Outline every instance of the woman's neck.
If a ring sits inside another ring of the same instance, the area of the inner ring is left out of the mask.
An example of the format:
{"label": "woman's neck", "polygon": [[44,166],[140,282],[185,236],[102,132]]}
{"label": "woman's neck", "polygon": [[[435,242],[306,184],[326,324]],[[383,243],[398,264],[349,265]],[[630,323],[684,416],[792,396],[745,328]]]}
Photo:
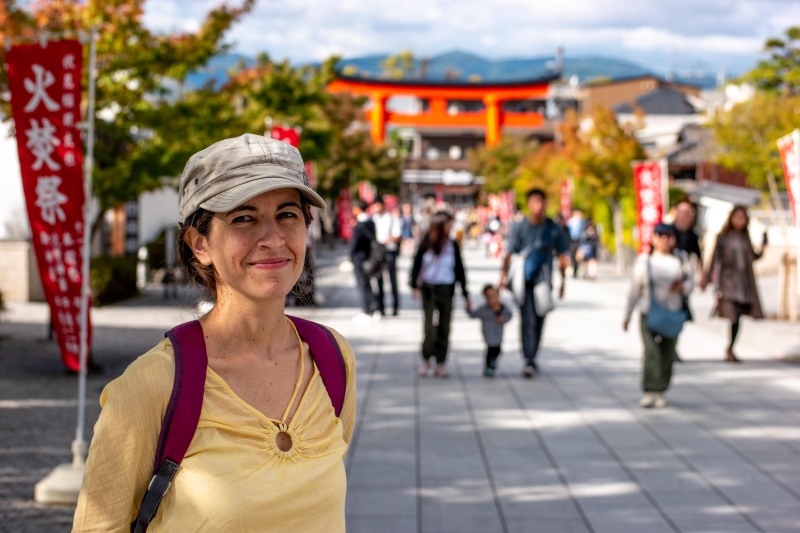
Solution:
{"label": "woman's neck", "polygon": [[293,342],[293,331],[285,317],[283,300],[274,301],[270,300],[262,301],[218,295],[216,304],[212,310],[200,320],[206,336],[219,339],[226,348],[225,352],[236,353],[261,353],[268,357],[272,350]]}

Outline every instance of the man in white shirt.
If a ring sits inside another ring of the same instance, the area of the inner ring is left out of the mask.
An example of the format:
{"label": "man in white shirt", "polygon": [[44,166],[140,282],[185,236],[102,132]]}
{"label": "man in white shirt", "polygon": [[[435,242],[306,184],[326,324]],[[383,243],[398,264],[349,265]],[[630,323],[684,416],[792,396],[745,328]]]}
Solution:
{"label": "man in white shirt", "polygon": [[[385,209],[383,200],[379,195],[371,206],[376,233],[376,241],[384,246],[386,251],[385,255],[386,263],[385,270],[389,275],[392,297],[392,314],[396,316],[399,311],[399,298],[397,280],[397,259],[402,238],[402,219],[392,214]],[[383,272],[377,276],[377,285],[376,306],[381,315],[385,315],[384,290]]]}

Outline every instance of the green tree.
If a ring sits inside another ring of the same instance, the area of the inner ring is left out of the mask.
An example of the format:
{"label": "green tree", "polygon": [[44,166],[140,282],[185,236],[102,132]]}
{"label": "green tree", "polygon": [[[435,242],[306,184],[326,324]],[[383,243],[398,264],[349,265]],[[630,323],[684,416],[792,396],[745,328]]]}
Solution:
{"label": "green tree", "polygon": [[[224,4],[210,11],[197,32],[162,34],[152,33],[143,24],[143,0],[64,0],[58,2],[38,1],[34,3],[7,1],[0,5],[0,37],[22,37],[35,38],[38,32],[87,32],[92,26],[98,30],[96,107],[103,120],[96,120],[95,168],[93,174],[93,188],[102,212],[123,202],[136,199],[142,192],[162,187],[165,176],[178,176],[187,155],[207,145],[210,139],[219,139],[221,131],[233,129],[232,113],[214,91],[200,91],[185,100],[184,83],[189,73],[206,64],[209,59],[230,49],[222,40],[234,23],[251,10],[256,0],[243,0],[237,8]],[[4,70],[0,77],[0,114],[10,117],[6,74]],[[85,51],[84,65],[88,65],[88,45]],[[86,67],[84,75],[84,87],[89,73]],[[4,58],[5,51],[0,51],[0,60]]]}
{"label": "green tree", "polygon": [[524,202],[525,193],[533,187],[543,189],[551,200],[548,204],[551,214],[559,213],[560,207],[560,189],[562,181],[572,176],[572,165],[563,155],[562,151],[557,144],[550,142],[541,145],[531,152],[524,156],[514,174],[513,186],[517,194],[516,196],[520,202]]}
{"label": "green tree", "polygon": [[404,79],[410,79],[414,77],[416,61],[413,54],[409,49],[404,51],[391,55],[381,62],[381,77],[384,78],[399,80]]}
{"label": "green tree", "polygon": [[337,56],[331,58],[318,67],[293,67],[287,62],[273,63],[266,57],[260,60],[256,68],[237,72],[229,89],[240,103],[243,121],[256,130],[264,129],[264,119],[269,116],[274,124],[287,124],[301,129],[300,149],[305,159],[316,161],[319,177],[319,188],[325,193],[336,195],[341,188],[347,188],[362,180],[373,182],[382,192],[397,192],[402,165],[390,143],[379,146],[372,141],[363,110],[365,99],[346,94],[330,94],[326,88],[336,75]]}
{"label": "green tree", "polygon": [[537,144],[522,138],[505,134],[495,146],[480,145],[476,148],[468,150],[467,157],[473,174],[477,176],[483,176],[486,180],[485,190],[492,193],[500,192],[511,189],[518,174],[520,166],[524,158],[536,150]]}
{"label": "green tree", "polygon": [[765,44],[765,52],[769,54],[769,57],[760,61],[755,68],[744,76],[743,80],[754,84],[757,89],[775,93],[794,95],[800,94],[800,25],[787,28],[784,38],[769,38]]}
{"label": "green tree", "polygon": [[765,191],[769,190],[771,183],[783,187],[783,180],[775,180],[775,176],[780,176],[782,172],[780,158],[777,145],[777,139],[800,127],[800,95],[791,96],[765,92],[758,92],[750,100],[737,104],[727,111],[717,113],[709,123],[714,133],[717,150],[717,160],[726,167],[746,172],[749,186]]}
{"label": "green tree", "polygon": [[633,194],[632,162],[645,158],[644,152],[635,135],[637,124],[619,124],[613,112],[603,107],[596,107],[591,110],[585,127],[580,125],[574,113],[568,114],[563,126],[562,136],[564,143],[564,154],[572,163],[575,176],[591,193],[602,199],[608,204],[613,216],[614,245],[617,261],[617,269],[620,274],[624,271],[623,240],[623,202]]}

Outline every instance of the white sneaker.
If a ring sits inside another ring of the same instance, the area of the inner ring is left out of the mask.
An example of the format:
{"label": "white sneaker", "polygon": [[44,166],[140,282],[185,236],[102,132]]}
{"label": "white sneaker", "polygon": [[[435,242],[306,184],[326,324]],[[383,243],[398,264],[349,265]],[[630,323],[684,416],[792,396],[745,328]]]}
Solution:
{"label": "white sneaker", "polygon": [[667,400],[663,393],[656,393],[653,405],[656,408],[663,408],[667,406],[668,404]]}
{"label": "white sneaker", "polygon": [[644,408],[652,408],[656,401],[656,396],[654,393],[646,392],[640,400],[639,405]]}

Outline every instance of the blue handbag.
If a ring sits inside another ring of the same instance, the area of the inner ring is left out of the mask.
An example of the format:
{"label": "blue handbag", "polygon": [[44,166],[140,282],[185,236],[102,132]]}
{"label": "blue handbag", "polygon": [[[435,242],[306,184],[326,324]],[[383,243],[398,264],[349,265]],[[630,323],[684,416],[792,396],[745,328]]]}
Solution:
{"label": "blue handbag", "polygon": [[677,338],[688,318],[688,313],[684,310],[674,311],[666,308],[655,299],[654,292],[651,262],[648,256],[647,265],[647,272],[650,294],[650,306],[646,318],[646,326],[652,332],[663,337],[671,339]]}

